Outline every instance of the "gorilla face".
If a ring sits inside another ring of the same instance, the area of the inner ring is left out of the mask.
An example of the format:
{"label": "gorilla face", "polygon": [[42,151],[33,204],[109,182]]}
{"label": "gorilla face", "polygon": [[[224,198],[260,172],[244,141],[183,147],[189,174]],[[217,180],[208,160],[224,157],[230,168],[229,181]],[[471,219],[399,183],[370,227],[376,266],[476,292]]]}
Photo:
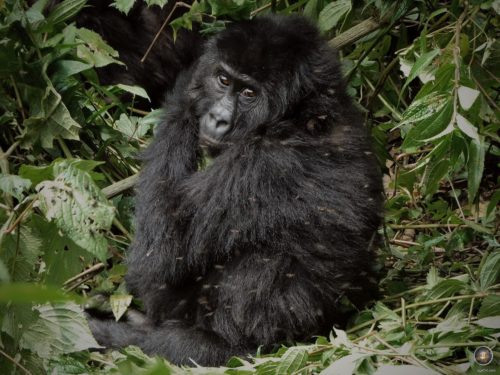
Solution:
{"label": "gorilla face", "polygon": [[241,137],[249,131],[250,124],[254,128],[264,122],[270,116],[266,98],[267,94],[263,86],[250,76],[241,73],[224,62],[221,62],[214,67],[204,79],[204,86],[205,98],[199,107],[200,127],[200,139],[213,143],[217,143]]}

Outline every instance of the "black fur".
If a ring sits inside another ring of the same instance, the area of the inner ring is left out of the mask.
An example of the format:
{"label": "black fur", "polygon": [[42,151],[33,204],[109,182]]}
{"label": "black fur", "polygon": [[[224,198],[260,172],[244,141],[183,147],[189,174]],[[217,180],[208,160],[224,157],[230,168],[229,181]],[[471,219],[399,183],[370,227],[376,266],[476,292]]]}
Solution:
{"label": "black fur", "polygon": [[[259,345],[267,346],[284,341],[306,340],[313,335],[328,334],[334,323],[342,320],[340,301],[344,295],[359,307],[375,296],[376,290],[372,244],[380,220],[382,197],[381,176],[364,126],[345,89],[336,56],[314,27],[300,17],[269,17],[235,24],[208,42],[204,53],[193,67],[180,76],[166,103],[167,116],[144,157],[145,165],[139,182],[137,200],[137,233],[129,254],[127,282],[130,291],[143,300],[149,323],[139,325],[92,320],[91,327],[98,341],[106,346],[138,345],[147,353],[161,355],[178,364],[220,365],[232,355],[254,353]],[[208,81],[218,67],[219,61],[223,61],[241,74],[249,75],[259,82],[261,96],[254,109],[236,116],[233,128],[216,147],[219,154],[207,169],[199,171],[200,158],[199,119],[210,105],[212,93]]]}
{"label": "black fur", "polygon": [[[125,65],[118,65],[114,64],[98,69],[99,78],[102,84],[112,84],[121,83],[142,86],[150,96],[152,108],[156,108],[163,104],[166,91],[171,90],[180,71],[191,65],[199,56],[203,40],[199,33],[183,29],[179,30],[175,42],[169,26],[165,28],[143,63],[141,60],[162,24],[171,11],[176,2],[171,0],[162,10],[157,6],[148,7],[144,1],[136,1],[128,15],[123,14],[115,8],[110,6],[111,0],[89,0],[86,7],[79,13],[76,19],[77,26],[91,29],[100,34],[106,42],[119,52],[119,58]],[[181,8],[174,12],[172,19],[180,16],[185,11]],[[53,0],[52,5],[61,2]]]}

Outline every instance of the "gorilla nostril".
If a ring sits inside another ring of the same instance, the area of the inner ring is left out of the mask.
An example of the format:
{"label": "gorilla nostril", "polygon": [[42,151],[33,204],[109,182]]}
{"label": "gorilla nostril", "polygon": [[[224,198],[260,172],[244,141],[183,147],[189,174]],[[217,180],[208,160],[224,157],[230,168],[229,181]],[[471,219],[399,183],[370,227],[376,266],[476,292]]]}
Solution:
{"label": "gorilla nostril", "polygon": [[216,128],[223,127],[227,127],[229,125],[227,121],[223,120],[218,120],[216,123]]}

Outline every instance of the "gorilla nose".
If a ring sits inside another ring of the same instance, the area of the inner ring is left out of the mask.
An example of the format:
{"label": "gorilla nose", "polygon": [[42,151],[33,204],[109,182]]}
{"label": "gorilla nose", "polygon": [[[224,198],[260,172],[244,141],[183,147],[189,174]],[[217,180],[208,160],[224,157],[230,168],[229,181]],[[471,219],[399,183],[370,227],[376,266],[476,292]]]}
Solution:
{"label": "gorilla nose", "polygon": [[228,121],[224,120],[219,120],[216,122],[216,126],[217,130],[219,128],[223,128],[228,126],[229,125]]}

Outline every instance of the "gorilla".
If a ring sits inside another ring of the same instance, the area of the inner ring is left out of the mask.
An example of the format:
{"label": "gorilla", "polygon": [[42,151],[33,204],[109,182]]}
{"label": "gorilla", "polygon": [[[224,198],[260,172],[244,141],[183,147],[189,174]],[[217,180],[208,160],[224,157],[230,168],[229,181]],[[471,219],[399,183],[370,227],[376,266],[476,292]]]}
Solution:
{"label": "gorilla", "polygon": [[[346,91],[336,54],[308,21],[300,16],[266,16],[233,24],[205,43],[200,57],[178,77],[165,102],[166,115],[152,143],[143,155],[144,165],[138,185],[136,204],[137,230],[128,257],[127,286],[134,295],[143,301],[146,319],[142,322],[90,319],[90,326],[98,342],[107,347],[139,346],[145,353],[162,355],[174,364],[214,366],[222,364],[234,355],[253,354],[260,345],[267,351],[275,345],[327,334],[334,324],[346,322],[342,302],[347,298],[356,306],[362,306],[376,295],[373,244],[381,218],[382,193],[381,174],[366,130]],[[203,164],[206,154],[213,158],[207,167]]]}

